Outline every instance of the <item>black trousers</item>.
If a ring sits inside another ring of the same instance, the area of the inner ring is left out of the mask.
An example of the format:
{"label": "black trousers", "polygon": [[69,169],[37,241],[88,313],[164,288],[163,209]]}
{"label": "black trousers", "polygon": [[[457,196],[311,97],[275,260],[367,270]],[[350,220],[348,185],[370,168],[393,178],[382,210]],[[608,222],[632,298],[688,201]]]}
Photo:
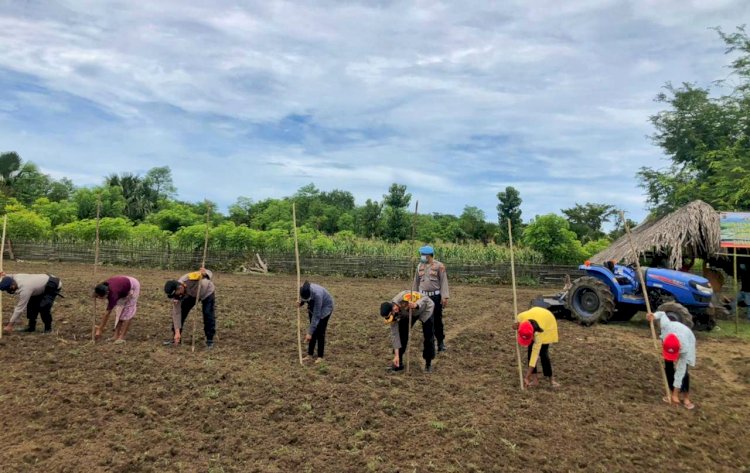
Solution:
{"label": "black trousers", "polygon": [[[325,339],[328,323],[331,316],[330,313],[328,316],[320,320],[312,337],[308,345],[308,355],[313,356],[316,344],[317,344],[317,352],[319,358],[323,358],[325,351]],[[310,321],[312,321],[312,312],[308,313]]]}
{"label": "black trousers", "polygon": [[[665,360],[665,371],[667,378],[668,384],[671,391],[673,389],[675,370],[674,362],[668,361]],[[683,393],[689,393],[690,381],[689,374],[686,366],[686,371],[681,386],[680,391]]]}
{"label": "black trousers", "polygon": [[[422,323],[422,327],[424,339],[423,350],[422,356],[428,366],[435,357],[434,321],[432,316],[428,320]],[[403,359],[409,340],[409,318],[407,314],[399,320],[399,330],[401,345],[399,352],[401,362],[403,365]],[[418,319],[415,316],[412,321],[412,326],[416,323]]]}
{"label": "black trousers", "polygon": [[445,339],[443,319],[443,315],[442,296],[440,294],[433,296],[429,296],[435,305],[433,314],[434,332],[435,337],[438,343],[442,343]]}
{"label": "black trousers", "polygon": [[[540,351],[539,358],[541,361],[543,373],[544,377],[552,377],[552,368],[551,361],[549,355],[549,344],[542,344]],[[530,361],[533,347],[534,343],[528,346],[528,361]],[[535,366],[532,373],[537,373],[537,367]]]}
{"label": "black trousers", "polygon": [[51,311],[59,292],[59,279],[51,276],[46,286],[43,294],[36,296],[32,296],[29,300],[27,307],[27,315],[29,330],[36,330],[37,318],[40,314],[45,330],[51,330],[52,326],[52,318]]}
{"label": "black trousers", "polygon": [[[205,335],[207,342],[212,342],[215,334],[215,294],[213,294],[201,302]],[[196,298],[194,297],[188,296],[181,300],[181,325],[183,328],[190,312],[196,304]]]}

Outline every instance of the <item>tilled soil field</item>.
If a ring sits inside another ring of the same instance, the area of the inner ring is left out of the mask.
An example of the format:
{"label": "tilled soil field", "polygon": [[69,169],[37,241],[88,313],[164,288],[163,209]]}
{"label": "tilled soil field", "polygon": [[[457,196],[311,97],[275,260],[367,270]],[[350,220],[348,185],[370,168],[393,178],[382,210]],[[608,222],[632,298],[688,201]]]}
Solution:
{"label": "tilled soil field", "polygon": [[[170,336],[169,304],[161,291],[165,280],[181,275],[160,271],[101,267],[100,277],[129,273],[142,281],[140,307],[126,344],[90,343],[93,275],[91,266],[30,263],[6,264],[7,272],[53,272],[63,279],[66,297],[55,304],[55,335],[15,333],[0,339],[1,471],[397,472],[614,471],[750,471],[748,344],[731,340],[713,341],[699,336],[698,367],[692,371],[693,397],[698,406],[693,412],[663,404],[658,362],[647,327],[602,326],[587,329],[561,320],[560,341],[550,352],[562,388],[556,391],[543,386],[520,392],[514,346],[511,291],[508,287],[455,286],[446,316],[449,352],[439,355],[433,374],[421,373],[421,330],[416,330],[410,374],[386,374],[391,357],[386,328],[378,314],[379,303],[408,287],[405,281],[312,278],[330,289],[338,305],[329,324],[326,363],[299,367],[296,345],[295,278],[284,276],[216,275],[218,341],[214,351],[205,351],[200,317],[195,353],[188,344],[174,349],[160,344]],[[522,289],[518,298],[523,308],[538,290]],[[5,322],[15,298],[4,295]],[[186,340],[191,332],[193,312],[187,324]]]}

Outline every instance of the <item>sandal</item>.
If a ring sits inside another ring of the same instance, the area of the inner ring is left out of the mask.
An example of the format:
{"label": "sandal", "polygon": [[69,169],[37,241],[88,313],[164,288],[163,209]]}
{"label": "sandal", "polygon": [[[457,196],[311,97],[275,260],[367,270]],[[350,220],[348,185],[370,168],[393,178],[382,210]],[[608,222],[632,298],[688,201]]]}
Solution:
{"label": "sandal", "polygon": [[687,401],[689,402],[683,402],[683,406],[688,410],[692,410],[696,407],[694,403]]}

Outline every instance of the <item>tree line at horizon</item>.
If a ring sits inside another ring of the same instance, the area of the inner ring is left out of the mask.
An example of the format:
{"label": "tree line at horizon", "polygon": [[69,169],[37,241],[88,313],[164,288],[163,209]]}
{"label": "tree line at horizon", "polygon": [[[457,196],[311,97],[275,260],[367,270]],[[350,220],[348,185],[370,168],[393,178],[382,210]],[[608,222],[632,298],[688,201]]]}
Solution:
{"label": "tree line at horizon", "polygon": [[[358,206],[351,192],[339,189],[324,191],[311,184],[302,187],[288,198],[255,200],[240,196],[224,216],[213,202],[187,202],[179,200],[169,167],[154,167],[143,176],[127,172],[106,176],[99,187],[77,187],[69,178],[53,179],[29,161],[24,162],[16,152],[0,153],[0,210],[9,216],[9,238],[38,240],[51,239],[93,241],[96,227],[97,200],[101,199],[101,239],[161,243],[170,242],[182,246],[199,246],[203,240],[206,212],[211,209],[211,247],[241,250],[288,250],[292,248],[292,203],[296,204],[301,248],[307,253],[407,255],[414,251],[408,244],[413,222],[410,207],[412,197],[405,185],[393,183],[380,200],[370,199]],[[650,118],[657,132],[651,137],[672,162],[666,169],[641,168],[637,175],[653,217],[660,216],[698,198],[721,210],[750,209],[750,39],[742,26],[732,34],[716,30],[726,46],[725,54],[734,54],[728,78],[718,85],[730,88],[727,95],[713,96],[709,89],[686,83],[677,88],[668,83],[656,99],[667,107]],[[420,243],[433,243],[456,258],[486,261],[507,260],[507,222],[510,218],[522,261],[576,264],[605,248],[625,231],[614,204],[586,202],[523,222],[520,192],[511,185],[497,193],[497,218],[489,222],[483,210],[467,204],[460,215],[437,213],[417,215],[416,238]],[[608,235],[602,229],[607,222],[615,225]]]}

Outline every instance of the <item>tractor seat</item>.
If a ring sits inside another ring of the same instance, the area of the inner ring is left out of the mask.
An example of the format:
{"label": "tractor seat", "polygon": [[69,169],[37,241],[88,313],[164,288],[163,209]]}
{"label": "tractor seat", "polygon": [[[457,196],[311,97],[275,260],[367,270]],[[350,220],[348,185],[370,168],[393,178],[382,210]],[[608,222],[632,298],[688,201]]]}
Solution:
{"label": "tractor seat", "polygon": [[632,283],[631,282],[627,277],[623,276],[616,276],[616,280],[619,285],[629,285]]}

